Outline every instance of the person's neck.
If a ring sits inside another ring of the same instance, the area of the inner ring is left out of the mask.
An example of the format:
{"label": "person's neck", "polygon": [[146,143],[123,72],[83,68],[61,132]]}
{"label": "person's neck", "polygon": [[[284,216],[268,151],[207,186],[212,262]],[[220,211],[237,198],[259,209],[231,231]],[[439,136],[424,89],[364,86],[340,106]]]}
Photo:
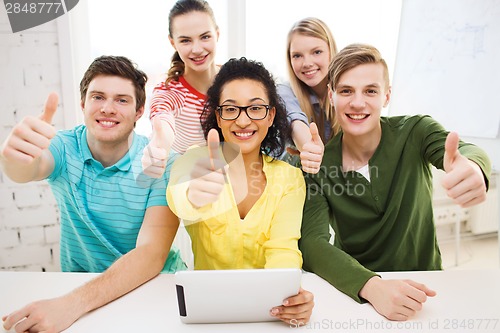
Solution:
{"label": "person's neck", "polygon": [[380,131],[371,135],[359,136],[355,136],[343,135],[342,140],[342,162],[344,171],[350,171],[359,169],[367,164],[374,154],[380,142],[381,136],[381,131]]}
{"label": "person's neck", "polygon": [[133,140],[133,131],[129,136],[128,141],[117,143],[110,143],[97,141],[87,137],[87,140],[90,151],[94,159],[100,162],[105,168],[113,165],[123,158],[129,150]]}
{"label": "person's neck", "polygon": [[[257,150],[246,154],[242,154],[238,146],[225,142],[223,146],[223,152],[225,160],[229,162],[230,171],[239,175],[243,175],[244,174],[248,177],[252,175],[260,174],[262,170],[263,166],[263,158],[262,154]],[[242,168],[246,171],[244,173]]]}
{"label": "person's neck", "polygon": [[211,66],[205,71],[199,72],[187,69],[183,75],[185,80],[195,89],[199,92],[203,94],[207,93],[208,89],[212,84],[215,77],[218,71],[218,68],[215,64]]}
{"label": "person's neck", "polygon": [[320,101],[324,101],[327,97],[328,90],[327,83],[327,78],[325,78],[317,85],[313,87],[311,87],[311,89],[318,98]]}
{"label": "person's neck", "polygon": [[260,151],[256,151],[246,154],[242,154],[239,149],[239,147],[226,143],[223,147],[223,152],[225,160],[229,162],[229,170],[231,177],[235,179],[238,178],[243,177],[248,180],[252,178],[261,176],[263,168],[263,157]]}
{"label": "person's neck", "polygon": [[257,152],[249,154],[244,154],[243,156],[243,160],[247,177],[249,178],[261,175],[263,170],[263,157],[261,153],[260,152]]}

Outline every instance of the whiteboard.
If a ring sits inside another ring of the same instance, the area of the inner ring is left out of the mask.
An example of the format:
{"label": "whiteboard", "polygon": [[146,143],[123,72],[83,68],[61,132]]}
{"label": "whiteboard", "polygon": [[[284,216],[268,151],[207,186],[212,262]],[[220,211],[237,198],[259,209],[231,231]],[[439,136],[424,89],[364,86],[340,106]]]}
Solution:
{"label": "whiteboard", "polygon": [[389,115],[418,114],[430,114],[448,130],[458,132],[461,137],[473,137],[472,142],[476,141],[490,156],[496,169],[500,166],[500,0],[436,0],[432,1],[412,0],[403,0],[393,83],[392,98],[389,108]]}

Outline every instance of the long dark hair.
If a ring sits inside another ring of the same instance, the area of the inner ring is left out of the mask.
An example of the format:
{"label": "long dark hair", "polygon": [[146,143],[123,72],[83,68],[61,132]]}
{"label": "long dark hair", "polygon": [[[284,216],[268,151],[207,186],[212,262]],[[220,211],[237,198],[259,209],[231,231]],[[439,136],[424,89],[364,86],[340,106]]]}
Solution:
{"label": "long dark hair", "polygon": [[291,128],[287,118],[286,109],[283,101],[277,92],[275,80],[270,72],[266,69],[262,63],[250,60],[243,57],[239,59],[232,58],[221,67],[219,72],[216,76],[212,85],[207,92],[207,98],[201,118],[201,123],[206,139],[210,129],[215,128],[219,134],[220,142],[225,141],[222,132],[217,123],[216,110],[220,102],[220,98],[224,85],[234,80],[243,79],[249,79],[261,83],[264,87],[269,98],[270,108],[274,107],[276,111],[273,123],[261,144],[261,152],[275,158],[281,156],[285,148],[285,143],[291,141]]}

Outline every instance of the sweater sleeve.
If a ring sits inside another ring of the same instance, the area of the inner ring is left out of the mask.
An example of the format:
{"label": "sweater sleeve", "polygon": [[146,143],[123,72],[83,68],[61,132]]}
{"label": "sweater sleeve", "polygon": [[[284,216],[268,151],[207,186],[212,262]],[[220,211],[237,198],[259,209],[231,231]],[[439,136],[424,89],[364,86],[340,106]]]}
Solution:
{"label": "sweater sleeve", "polygon": [[[425,159],[437,168],[444,170],[443,163],[446,139],[449,132],[445,130],[441,124],[429,116],[422,116],[421,119],[415,127],[416,131],[422,139],[422,153]],[[482,171],[485,178],[486,187],[489,188],[489,182],[491,175],[492,168],[490,159],[484,150],[473,144],[460,140],[459,145],[459,152],[470,160],[478,164]]]}
{"label": "sweater sleeve", "polygon": [[291,124],[294,121],[299,120],[303,122],[309,126],[309,122],[305,113],[301,110],[299,102],[297,98],[294,94],[290,86],[283,84],[278,84],[277,89],[278,93],[284,102],[285,103],[288,119]]}
{"label": "sweater sleeve", "polygon": [[150,120],[154,117],[158,116],[170,126],[175,134],[176,127],[175,126],[175,118],[178,117],[178,113],[182,110],[182,102],[178,92],[173,91],[163,83],[159,83],[154,89],[151,97],[150,110]]}
{"label": "sweater sleeve", "polygon": [[302,234],[299,245],[303,255],[304,265],[304,269],[312,272],[318,275],[327,281],[339,290],[358,302],[365,302],[359,296],[359,292],[368,280],[377,274],[367,269],[351,256],[329,242],[330,236],[329,223],[333,216],[326,197],[320,185],[320,174],[314,176],[306,175],[307,193],[304,209],[301,232]]}

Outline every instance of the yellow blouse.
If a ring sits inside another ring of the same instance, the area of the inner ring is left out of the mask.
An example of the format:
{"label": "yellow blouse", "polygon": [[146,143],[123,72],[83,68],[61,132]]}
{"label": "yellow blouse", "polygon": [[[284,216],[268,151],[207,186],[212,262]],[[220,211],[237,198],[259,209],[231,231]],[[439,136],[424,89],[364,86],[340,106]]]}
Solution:
{"label": "yellow blouse", "polygon": [[[167,191],[167,201],[173,212],[182,219],[191,238],[195,269],[233,269],[256,268],[302,268],[302,256],[298,247],[305,194],[305,183],[301,170],[279,160],[271,161],[270,157],[264,156],[263,170],[266,177],[267,183],[264,191],[244,219],[240,219],[230,180],[226,182],[224,189],[216,202],[197,209],[187,200],[188,177],[193,164],[193,158],[189,152],[178,158],[173,166]],[[199,151],[202,147],[194,149]]]}

